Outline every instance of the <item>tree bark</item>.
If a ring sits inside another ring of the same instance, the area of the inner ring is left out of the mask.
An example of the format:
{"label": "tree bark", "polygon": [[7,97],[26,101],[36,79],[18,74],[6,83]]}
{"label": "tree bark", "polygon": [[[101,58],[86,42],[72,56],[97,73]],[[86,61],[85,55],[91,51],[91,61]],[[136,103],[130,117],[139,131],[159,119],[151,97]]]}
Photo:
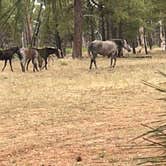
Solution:
{"label": "tree bark", "polygon": [[58,31],[56,31],[55,36],[55,40],[57,48],[61,50],[61,55],[60,55],[62,59],[64,57],[62,47],[62,43],[60,35]]}
{"label": "tree bark", "polygon": [[74,37],[73,50],[72,57],[75,58],[81,58],[82,56],[82,23],[83,19],[82,12],[82,0],[74,0]]}
{"label": "tree bark", "polygon": [[110,23],[108,17],[106,20],[106,39],[109,40],[110,38]]}
{"label": "tree bark", "polygon": [[[94,22],[94,18],[90,17],[89,18],[89,23],[90,37],[90,41],[96,40],[95,39],[95,31]],[[90,0],[87,0],[87,5],[88,11],[91,16],[93,16],[94,12],[93,13],[94,9],[93,11],[93,6],[91,6],[91,4]]]}
{"label": "tree bark", "polygon": [[165,38],[164,42],[165,40],[164,51],[166,51],[166,24],[164,27],[164,40]]}
{"label": "tree bark", "polygon": [[95,40],[94,27],[91,19],[90,32],[91,30],[91,41]]}
{"label": "tree bark", "polygon": [[31,46],[37,46],[37,41],[40,28],[41,22],[41,20],[40,19],[43,6],[43,2],[42,4],[41,2],[39,12],[37,18],[37,22],[33,33]]}
{"label": "tree bark", "polygon": [[27,36],[27,42],[28,46],[30,46],[32,42],[32,26],[31,17],[28,12],[26,18],[27,19],[26,22],[27,20],[25,27],[26,25],[26,29],[27,33],[26,32]]}
{"label": "tree bark", "polygon": [[0,17],[2,13],[2,11],[1,13],[2,7],[2,0],[0,0]]}
{"label": "tree bark", "polygon": [[123,25],[122,22],[119,22],[118,29],[118,38],[122,38],[122,29]]}
{"label": "tree bark", "polygon": [[143,36],[144,40],[144,45],[146,56],[148,54],[147,47],[146,36],[146,32],[144,27],[143,32],[143,34],[144,38]]}
{"label": "tree bark", "polygon": [[135,43],[133,40],[132,45],[133,54],[136,54]]}
{"label": "tree bark", "polygon": [[150,50],[152,50],[153,43],[152,34],[150,32],[148,35],[148,42]]}
{"label": "tree bark", "polygon": [[102,38],[103,42],[106,38],[105,27],[105,19],[104,10],[105,10],[103,5],[102,2],[98,2],[94,0],[91,0],[91,4],[92,3],[96,6],[98,6],[98,11],[100,14],[99,13],[100,20],[99,25],[99,29],[102,36]]}
{"label": "tree bark", "polygon": [[104,13],[103,6],[101,5],[100,4],[99,9],[101,13],[100,12],[101,22],[101,31],[102,39],[104,42],[106,38],[105,35],[105,26]]}
{"label": "tree bark", "polygon": [[24,42],[25,40],[24,45],[25,47],[29,47],[32,46],[32,33],[33,35],[32,28],[32,20],[29,9],[28,7],[29,3],[27,0],[26,2],[25,16],[24,27],[24,32],[22,33],[24,33],[23,37],[24,35]]}

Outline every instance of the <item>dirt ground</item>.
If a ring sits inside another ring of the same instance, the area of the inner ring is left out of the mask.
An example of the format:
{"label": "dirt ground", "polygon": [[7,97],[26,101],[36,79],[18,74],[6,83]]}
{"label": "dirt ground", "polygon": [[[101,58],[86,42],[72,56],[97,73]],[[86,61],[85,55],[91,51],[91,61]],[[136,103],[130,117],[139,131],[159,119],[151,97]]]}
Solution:
{"label": "dirt ground", "polygon": [[[139,141],[135,143],[128,141],[148,130],[140,124],[146,124],[158,119],[158,114],[166,110],[166,102],[158,99],[165,97],[164,94],[158,92],[142,84],[141,80],[145,80],[155,84],[162,83],[161,85],[166,87],[166,79],[155,71],[160,70],[166,73],[166,54],[156,54],[151,58],[121,58],[117,60],[117,66],[114,70],[110,70],[108,59],[97,58],[98,70],[88,71],[89,59],[85,58],[81,60],[73,60],[69,58],[52,61],[49,64],[48,71],[44,71],[33,73],[31,66],[29,72],[21,73],[19,62],[14,60],[13,64],[14,72],[11,72],[8,65],[5,71],[0,73],[0,165],[3,166],[32,166],[113,166],[134,166],[139,162],[135,159],[154,152],[139,147]],[[0,67],[4,64],[0,61]],[[132,146],[138,144],[137,148]]]}

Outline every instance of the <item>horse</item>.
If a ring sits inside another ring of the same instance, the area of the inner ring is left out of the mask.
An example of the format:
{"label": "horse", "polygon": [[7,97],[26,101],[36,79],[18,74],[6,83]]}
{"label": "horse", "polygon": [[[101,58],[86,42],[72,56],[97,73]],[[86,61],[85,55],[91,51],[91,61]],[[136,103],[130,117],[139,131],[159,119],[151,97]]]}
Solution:
{"label": "horse", "polygon": [[19,49],[19,47],[14,47],[10,48],[6,50],[0,50],[0,60],[4,60],[5,61],[4,66],[2,69],[3,72],[7,64],[7,61],[9,61],[10,66],[12,73],[13,71],[12,64],[13,54],[14,56],[15,52],[16,54]]}
{"label": "horse", "polygon": [[123,57],[123,49],[126,45],[126,48],[124,49],[129,50],[129,48],[131,52],[131,49],[127,43],[127,41],[123,39],[112,39],[109,41],[112,41],[116,43],[118,50],[118,57]]}
{"label": "horse", "polygon": [[38,67],[39,59],[38,61],[39,56],[38,51],[36,49],[32,48],[20,48],[18,52],[17,53],[19,56],[21,66],[22,70],[22,72],[25,72],[25,67],[27,63],[28,62],[32,60],[33,68],[34,73],[36,71],[34,70],[39,71],[37,65]]}
{"label": "horse", "polygon": [[[111,60],[110,67],[113,67],[114,68],[116,64],[116,59],[118,55],[118,48],[117,44],[113,41],[107,41],[95,40],[91,42],[88,46],[88,53],[91,59],[90,64],[90,65],[89,69],[91,70],[93,62],[94,63],[96,70],[97,68],[96,60],[97,54],[99,54],[105,56],[109,56],[107,57],[112,59]],[[127,49],[128,51],[132,51],[131,50],[128,44],[126,43],[128,42],[123,42],[123,48]]]}
{"label": "horse", "polygon": [[[54,54],[58,57],[56,58],[60,58],[62,56],[59,56],[63,54],[62,53],[60,49],[48,47],[45,47],[40,49],[36,48],[34,48],[38,51],[39,55],[39,59],[38,60],[40,61],[39,66],[40,69],[42,69],[45,68],[47,70],[48,59],[49,55]],[[42,60],[43,58],[45,63],[43,67],[43,68],[42,67],[42,62],[43,64]],[[27,63],[27,68],[26,68],[28,71],[28,66],[30,62],[30,59]]]}

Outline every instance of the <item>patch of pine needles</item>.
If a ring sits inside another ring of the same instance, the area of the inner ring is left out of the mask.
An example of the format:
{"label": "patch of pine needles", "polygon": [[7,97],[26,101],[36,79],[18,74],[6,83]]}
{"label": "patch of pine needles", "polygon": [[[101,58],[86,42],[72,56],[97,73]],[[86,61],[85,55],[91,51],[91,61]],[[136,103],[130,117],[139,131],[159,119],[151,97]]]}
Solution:
{"label": "patch of pine needles", "polygon": [[[148,124],[142,124],[142,126],[148,129],[148,131],[137,137],[133,139],[132,140],[132,141],[139,140],[139,139],[143,140],[142,144],[143,143],[146,149],[150,151],[151,156],[147,156],[138,158],[137,157],[138,163],[137,165],[141,165],[156,166],[161,166],[166,165],[166,113],[163,113],[159,115],[159,120],[154,121]],[[156,85],[155,85],[144,80],[141,82],[147,86],[148,86],[157,90],[163,93],[166,93],[166,88]],[[159,74],[165,77],[166,77],[166,75],[164,72],[158,71]],[[160,155],[155,155],[155,154],[159,154]],[[140,146],[142,146],[141,144]]]}
{"label": "patch of pine needles", "polygon": [[[163,88],[160,86],[155,85],[144,80],[142,80],[143,84],[144,84],[157,90],[161,92],[162,92],[166,93],[166,88]],[[158,71],[158,73],[165,77],[166,77],[166,74],[163,72],[162,71]]]}

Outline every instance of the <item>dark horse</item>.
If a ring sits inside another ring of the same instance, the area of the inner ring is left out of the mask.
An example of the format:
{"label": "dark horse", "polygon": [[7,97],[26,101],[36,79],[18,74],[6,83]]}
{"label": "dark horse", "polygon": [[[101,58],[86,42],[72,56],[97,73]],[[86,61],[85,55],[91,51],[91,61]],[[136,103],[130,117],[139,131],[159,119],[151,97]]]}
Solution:
{"label": "dark horse", "polygon": [[12,72],[13,72],[12,63],[12,59],[14,54],[17,53],[18,49],[19,50],[19,47],[12,47],[12,48],[5,50],[0,50],[0,60],[4,60],[5,61],[4,66],[2,69],[3,72],[7,64],[7,61],[9,61],[10,67]]}
{"label": "dark horse", "polygon": [[23,72],[25,72],[25,69],[26,63],[32,60],[33,68],[34,73],[36,71],[34,70],[39,71],[37,65],[38,67],[38,61],[39,63],[38,59],[39,55],[37,50],[32,48],[20,48],[18,52],[17,53],[19,56],[21,67]]}
{"label": "dark horse", "polygon": [[111,39],[111,41],[115,42],[117,46],[118,51],[118,55],[116,56],[120,57],[123,57],[123,47],[126,45],[128,45],[126,40],[122,39]]}
{"label": "dark horse", "polygon": [[[42,69],[42,60],[40,59],[44,59],[45,64],[44,64],[43,68],[45,68],[47,70],[48,59],[49,55],[54,54],[58,57],[56,58],[60,58],[61,57],[60,54],[61,56],[61,51],[58,49],[57,48],[45,47],[46,48],[36,49],[38,51],[39,55],[38,61],[40,62],[39,65],[40,69]],[[28,71],[28,67],[30,60],[27,62],[27,69]]]}
{"label": "dark horse", "polygon": [[[96,68],[97,68],[96,60],[97,54],[99,54],[105,56],[109,56],[107,57],[111,58],[111,67],[113,67],[114,68],[116,64],[116,60],[118,53],[118,48],[117,44],[113,41],[107,41],[95,40],[91,42],[88,47],[88,53],[91,59],[90,65],[89,69],[90,68],[91,70],[93,62]],[[125,40],[122,46],[124,48],[128,50],[129,51],[131,51],[129,46]]]}

